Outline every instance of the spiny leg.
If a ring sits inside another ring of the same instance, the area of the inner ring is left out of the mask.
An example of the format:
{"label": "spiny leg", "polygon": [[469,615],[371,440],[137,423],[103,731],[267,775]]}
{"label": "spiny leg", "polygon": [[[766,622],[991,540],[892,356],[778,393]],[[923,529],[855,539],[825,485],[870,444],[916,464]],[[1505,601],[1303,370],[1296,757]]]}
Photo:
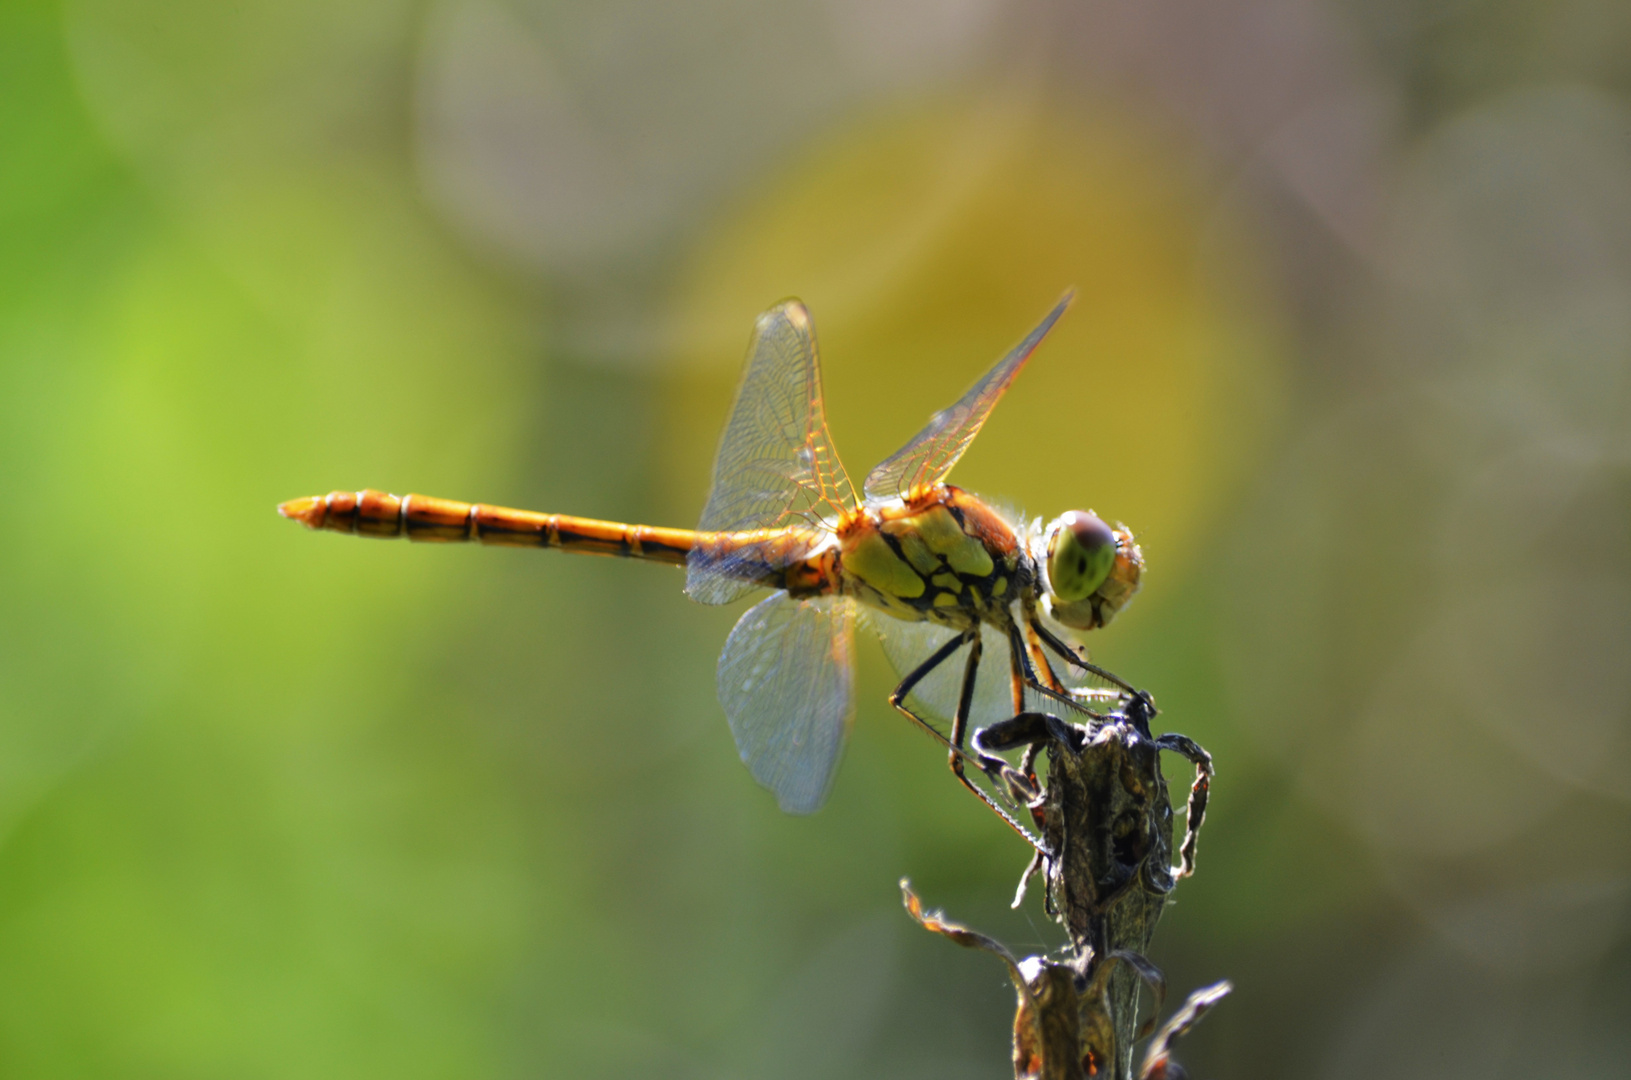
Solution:
{"label": "spiny leg", "polygon": [[[1010,674],[1013,715],[1018,716],[1026,711],[1025,692],[1026,688],[1025,673],[1021,663],[1021,653],[1013,648],[1012,637],[1010,637]],[[1032,791],[1040,790],[1034,767],[1037,754],[1042,744],[1039,740],[1027,745],[1019,771],[1024,775]],[[978,739],[976,739],[976,750],[980,749]]]}
{"label": "spiny leg", "polygon": [[[1045,850],[1043,844],[965,775],[963,764],[967,755],[962,746],[971,708],[982,648],[979,632],[976,627],[949,641],[905,677],[890,696],[890,704],[947,747],[951,770],[960,782],[1038,851]],[[953,739],[948,740],[905,704],[906,698],[917,684],[964,645],[971,645],[970,654],[966,661],[959,700],[952,722]],[[989,762],[977,758],[976,763],[988,776],[993,768],[1013,771],[999,758]]]}
{"label": "spiny leg", "polygon": [[[1069,690],[1060,683],[1044,653],[1038,647],[1033,658],[1031,646],[1035,639],[1028,639],[1020,624],[1021,619],[1009,627],[1009,640],[1014,677],[1019,683],[1015,690],[1015,697],[1019,703],[1016,708],[1016,717],[1031,711],[1025,699],[1025,691],[1029,689],[1048,699],[1081,711],[1082,707]],[[1036,665],[1038,660],[1044,670],[1039,674]],[[1034,761],[1034,753],[1029,760]]]}
{"label": "spiny leg", "polygon": [[[1047,739],[1051,737],[1073,747],[1080,743],[1071,726],[1057,717],[1030,710],[1025,691],[1030,689],[1073,710],[1082,710],[1082,704],[1070,690],[1059,682],[1036,636],[1028,633],[1035,620],[1033,612],[1027,610],[1008,629],[1015,713],[1011,719],[977,732],[974,740],[976,752],[982,759],[993,756],[990,738],[1009,739],[1003,749],[1025,746],[1019,770],[1007,766],[1003,774],[1011,796],[1037,813],[1042,789],[1035,772],[1035,762]],[[1047,731],[1036,727],[1045,723]]]}
{"label": "spiny leg", "polygon": [[923,731],[955,753],[959,748],[925,720],[904,705],[904,701],[917,684],[957,651],[972,640],[977,641],[977,635],[973,632],[966,632],[948,641],[904,677],[889,697],[889,703],[905,715]]}
{"label": "spiny leg", "polygon": [[1084,659],[1049,630],[1040,620],[1032,619],[1029,623],[1042,641],[1063,659],[1086,673],[1097,676],[1116,686],[1128,695],[1136,695],[1137,691],[1129,684],[1114,674]]}
{"label": "spiny leg", "polygon": [[[998,754],[1021,746],[1025,746],[1025,762],[1031,763],[1042,746],[1050,739],[1061,739],[1074,748],[1078,745],[1075,732],[1054,716],[1036,712],[1019,712],[1012,717],[975,730],[972,737],[975,753],[980,759],[997,758]],[[1034,854],[1023,872],[1011,905],[1015,910],[1021,906],[1030,880],[1039,870],[1045,870],[1048,864],[1048,854],[1039,848]],[[1040,794],[1035,794],[1026,802],[1039,829],[1043,827],[1040,813]],[[1044,906],[1049,915],[1055,914],[1051,894],[1044,893]],[[1026,777],[1033,792],[1040,792],[1034,776],[1027,768]],[[1010,795],[1024,794],[1010,781]]]}
{"label": "spiny leg", "polygon": [[[964,745],[983,648],[982,638],[976,634],[973,639],[965,665],[958,706],[954,715],[951,740],[956,750],[960,751]],[[1014,770],[1000,757],[986,752],[976,743],[974,756],[981,769],[992,782],[1005,784],[1011,793],[1020,796],[1015,800],[1029,804],[1035,793],[1034,785],[1022,786],[1016,793]],[[950,767],[961,783],[985,797],[964,775],[964,753],[953,752],[949,759]]]}
{"label": "spiny leg", "polygon": [[[1033,665],[1040,660],[1041,668],[1037,672],[1041,680],[1057,692],[1064,693],[1065,689],[1053,671],[1034,634],[1026,634],[1035,618],[1023,619],[1024,627],[1019,639],[1025,646],[1023,654],[1015,653],[1015,657],[1023,655],[1029,660],[1034,654]],[[1039,740],[1029,743],[1022,756],[1020,768],[1035,789],[1040,790],[1034,770],[1035,762],[1043,743]],[[1016,709],[1016,714],[1025,711],[1022,688],[1020,694],[1021,703]],[[1011,640],[1011,653],[1015,647]]]}
{"label": "spiny leg", "polygon": [[[1180,862],[1171,872],[1175,878],[1191,876],[1194,872],[1199,830],[1204,822],[1213,771],[1211,755],[1186,735],[1172,733],[1153,740],[1157,748],[1182,755],[1194,765],[1196,772],[1187,803],[1185,836],[1179,848]],[[975,731],[972,741],[976,754],[983,758],[1024,745],[1028,763],[1048,737],[1075,746],[1078,736],[1072,735],[1072,727],[1053,715],[1035,712],[1021,712],[1010,719]],[[1073,663],[1111,680],[1129,695],[1125,706],[1126,716],[1149,738],[1148,723],[1157,713],[1148,692],[1137,691],[1109,673],[1074,656],[1039,623],[1036,628],[1045,642]],[[1047,696],[1055,696],[1032,677],[1026,684]],[[1080,704],[1069,699],[1055,698],[1065,704],[1080,708]]]}
{"label": "spiny leg", "polygon": [[[962,749],[963,736],[972,699],[973,683],[982,650],[978,629],[967,631],[949,640],[904,677],[889,697],[889,703],[927,734],[947,748],[953,771],[964,785],[970,787],[984,800],[989,802],[984,794],[970,784],[962,770],[962,762],[969,755]],[[917,685],[959,649],[972,643],[970,661],[966,664],[959,704],[953,719],[953,739],[949,739],[904,703]],[[984,772],[993,766],[978,759],[976,763]]]}
{"label": "spiny leg", "polygon": [[1022,664],[1020,652],[1013,648],[1012,632],[1010,632],[1010,670],[1012,705],[1012,715],[1017,715],[1026,711],[1025,691],[1027,676],[1027,672]]}
{"label": "spiny leg", "polygon": [[[1011,623],[1008,630],[1011,687],[1015,720],[1027,713],[1026,688],[1037,685],[1037,677],[1022,633],[1018,626]],[[1035,762],[1040,746],[1040,740],[1029,743],[1017,770],[1004,762],[1002,775],[1007,784],[1010,797],[1034,810],[1042,789],[1035,773]],[[981,759],[992,756],[975,737],[976,750],[983,755]]]}
{"label": "spiny leg", "polygon": [[1040,638],[1036,631],[1039,623],[1033,608],[1026,606],[1023,611],[1020,621],[1021,638],[1041,682],[1057,694],[1067,694],[1067,688],[1060,682],[1049,661]]}
{"label": "spiny leg", "polygon": [[[964,744],[968,718],[972,708],[972,700],[983,650],[983,641],[976,632],[971,639],[965,664],[958,702],[952,721],[951,740],[955,749],[960,750]],[[964,774],[962,755],[954,753],[949,756],[949,767],[965,786],[973,787]]]}
{"label": "spiny leg", "polygon": [[1008,629],[1008,634],[1011,652],[1011,665],[1019,670],[1020,678],[1028,685],[1036,685],[1037,679],[1029,654],[1017,623],[1011,623]]}
{"label": "spiny leg", "polygon": [[[1119,677],[1082,659],[1035,618],[1035,612],[1027,612],[1008,629],[1016,700],[1020,702],[1012,719],[975,732],[976,751],[990,754],[993,746],[981,737],[1004,739],[1004,750],[1025,745],[1024,763],[1028,772],[1048,736],[1079,750],[1081,739],[1076,726],[1052,714],[1033,710],[1024,699],[1026,689],[1063,706],[1063,716],[1079,714],[1098,721],[1104,716],[1086,707],[1085,691],[1063,685],[1059,680],[1038,641],[1045,644],[1074,665],[1115,685],[1116,691],[1100,691],[1111,704],[1126,703],[1130,716],[1134,713],[1145,721],[1155,713],[1149,694],[1137,691]],[[1046,722],[1046,732],[1036,726]],[[1035,630],[1035,635],[1027,635],[1026,630]]]}
{"label": "spiny leg", "polygon": [[[1027,688],[1043,689],[1033,663],[1025,636],[1017,624],[1011,624],[1008,629],[1012,689],[1015,721],[1028,713],[1026,694]],[[1044,740],[1040,735],[1037,739],[1027,742],[1019,770],[1006,765],[1004,777],[1008,782],[1010,795],[1016,800],[1030,806],[1039,796],[1041,788],[1035,773],[1035,762]],[[977,751],[990,752],[980,743],[977,732],[975,743]],[[1057,680],[1050,669],[1045,673],[1048,680],[1056,684]],[[1064,700],[1066,695],[1056,691],[1052,696]],[[1038,652],[1042,662],[1046,665],[1046,657]],[[1019,785],[1014,782],[1016,778],[1023,778]],[[1009,747],[1020,745],[1017,741]]]}

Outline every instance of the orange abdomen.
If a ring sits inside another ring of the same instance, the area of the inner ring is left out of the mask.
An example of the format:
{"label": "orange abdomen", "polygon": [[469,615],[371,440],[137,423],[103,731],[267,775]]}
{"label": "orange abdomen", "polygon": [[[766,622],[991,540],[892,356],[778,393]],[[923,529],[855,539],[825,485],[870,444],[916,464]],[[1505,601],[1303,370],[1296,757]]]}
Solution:
{"label": "orange abdomen", "polygon": [[473,542],[509,546],[556,548],[583,553],[641,559],[683,566],[700,535],[696,531],[613,522],[454,501],[414,494],[400,497],[373,490],[339,492],[293,500],[279,505],[279,512],[312,528],[382,538],[404,537],[421,542]]}
{"label": "orange abdomen", "polygon": [[731,578],[810,597],[832,590],[831,559],[823,554],[822,533],[805,527],[768,528],[741,532],[710,532],[614,522],[462,502],[412,494],[400,497],[372,489],[289,500],[278,507],[279,513],[311,528],[379,538],[403,538],[424,542],[477,542],[491,545],[551,548],[578,553],[647,560],[685,568],[693,551],[701,547],[705,561],[729,564],[723,573]]}

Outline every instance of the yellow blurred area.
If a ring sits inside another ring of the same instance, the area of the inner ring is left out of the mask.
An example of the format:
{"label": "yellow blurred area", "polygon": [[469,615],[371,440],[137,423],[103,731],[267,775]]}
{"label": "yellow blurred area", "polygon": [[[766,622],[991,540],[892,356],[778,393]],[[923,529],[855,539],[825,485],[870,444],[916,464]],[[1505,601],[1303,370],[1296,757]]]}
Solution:
{"label": "yellow blurred area", "polygon": [[955,97],[869,117],[823,137],[749,201],[726,213],[688,264],[675,299],[675,346],[700,375],[682,381],[669,423],[666,478],[699,501],[730,396],[729,383],[755,315],[775,299],[769,283],[794,282],[817,322],[830,426],[856,482],[1027,333],[1066,288],[1078,298],[999,407],[951,481],[1035,516],[1084,507],[1129,524],[1140,538],[1155,578],[1177,579],[1272,431],[1285,398],[1282,315],[1262,275],[1262,258],[1248,232],[1186,175],[1186,157],[1151,129],[1108,109],[1065,110],[1028,97],[994,103]]}

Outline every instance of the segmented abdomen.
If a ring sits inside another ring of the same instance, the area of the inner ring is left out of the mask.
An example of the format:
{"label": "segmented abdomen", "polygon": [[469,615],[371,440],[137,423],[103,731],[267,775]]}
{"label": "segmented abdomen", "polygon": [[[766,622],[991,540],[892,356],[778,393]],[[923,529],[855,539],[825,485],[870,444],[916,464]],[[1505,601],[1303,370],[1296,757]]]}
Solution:
{"label": "segmented abdomen", "polygon": [[591,554],[635,558],[683,566],[699,535],[695,531],[606,521],[461,502],[415,494],[399,497],[372,489],[355,492],[336,492],[283,503],[279,512],[312,528],[382,538],[404,537],[419,542],[475,542],[505,546],[546,547]]}
{"label": "segmented abdomen", "polygon": [[403,537],[420,542],[476,542],[493,545],[553,548],[580,553],[631,558],[685,567],[693,550],[699,549],[710,563],[728,562],[726,574],[733,579],[774,588],[790,588],[804,595],[820,592],[827,577],[824,564],[806,562],[821,538],[808,529],[764,529],[745,532],[717,533],[606,521],[462,502],[414,494],[400,497],[371,489],[291,500],[279,506],[279,512],[312,528],[379,538]]}

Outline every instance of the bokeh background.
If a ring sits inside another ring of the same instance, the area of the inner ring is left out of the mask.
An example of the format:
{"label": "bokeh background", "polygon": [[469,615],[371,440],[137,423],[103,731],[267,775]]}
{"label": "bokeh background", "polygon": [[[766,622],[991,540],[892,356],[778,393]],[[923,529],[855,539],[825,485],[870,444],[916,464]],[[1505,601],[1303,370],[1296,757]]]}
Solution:
{"label": "bokeh background", "polygon": [[671,569],[533,552],[375,543],[305,533],[272,515],[279,499],[362,485],[681,526],[695,519],[754,313],[791,293],[810,303],[823,341],[833,435],[856,475],[899,445],[1075,285],[1081,297],[953,477],[1043,516],[1084,505],[1138,529],[1150,567],[1142,597],[1094,646],[1218,758],[1213,817],[1152,951],[1178,994],[1225,976],[1239,989],[1183,1046],[1201,1077],[1631,1077],[1631,7],[1618,0],[699,1],[398,0],[7,0],[0,13],[0,593],[0,1072],[9,1077],[981,1078],[1005,1075],[1011,995],[999,965],[922,933],[901,912],[895,880],[1027,952],[1061,942],[1038,904],[1006,909],[1026,851],[947,776],[939,754],[886,709],[882,654],[864,649],[861,710],[831,804],[811,819],[784,818],[740,766],[713,692],[713,663],[736,612],[689,605]]}

